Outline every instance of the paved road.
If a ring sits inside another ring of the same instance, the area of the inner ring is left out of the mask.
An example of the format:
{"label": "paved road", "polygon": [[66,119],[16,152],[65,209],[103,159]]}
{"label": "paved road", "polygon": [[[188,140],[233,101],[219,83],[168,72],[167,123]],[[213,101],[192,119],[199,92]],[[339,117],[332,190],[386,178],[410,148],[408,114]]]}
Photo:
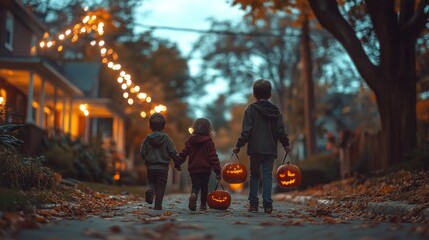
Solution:
{"label": "paved road", "polygon": [[190,212],[187,208],[188,195],[166,195],[163,211],[152,210],[146,203],[135,203],[120,207],[113,212],[106,213],[102,216],[95,216],[82,220],[64,220],[48,224],[39,229],[22,231],[16,239],[34,240],[43,239],[105,239],[109,240],[142,239],[231,239],[235,240],[244,239],[261,239],[265,240],[276,239],[357,239],[361,240],[382,239],[425,239],[412,231],[413,226],[409,224],[374,223],[355,220],[349,220],[339,223],[330,218],[318,218],[308,217],[308,213],[297,205],[285,202],[275,202],[274,206],[275,210],[272,215],[267,215],[262,212],[249,214],[246,209],[246,197],[242,195],[233,195],[233,201],[230,209],[226,211],[210,210],[206,212]]}

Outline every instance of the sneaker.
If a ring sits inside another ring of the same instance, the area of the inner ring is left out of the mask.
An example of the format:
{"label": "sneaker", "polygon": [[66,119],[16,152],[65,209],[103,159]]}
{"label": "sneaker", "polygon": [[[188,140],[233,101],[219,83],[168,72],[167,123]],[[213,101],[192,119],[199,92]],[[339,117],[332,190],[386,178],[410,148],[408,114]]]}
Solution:
{"label": "sneaker", "polygon": [[147,203],[152,204],[153,202],[153,190],[149,189],[147,191],[146,189],[145,195],[145,199]]}
{"label": "sneaker", "polygon": [[162,205],[155,204],[154,208],[152,209],[157,210],[162,210]]}
{"label": "sneaker", "polygon": [[269,207],[264,207],[264,212],[267,214],[271,214],[273,209],[270,205]]}
{"label": "sneaker", "polygon": [[196,206],[197,198],[198,198],[196,194],[194,193],[192,193],[189,199],[189,209],[192,211],[196,211]]}
{"label": "sneaker", "polygon": [[207,211],[207,209],[208,209],[206,204],[201,204],[199,210],[202,211]]}
{"label": "sneaker", "polygon": [[258,212],[258,206],[256,205],[250,205],[248,209],[248,212]]}

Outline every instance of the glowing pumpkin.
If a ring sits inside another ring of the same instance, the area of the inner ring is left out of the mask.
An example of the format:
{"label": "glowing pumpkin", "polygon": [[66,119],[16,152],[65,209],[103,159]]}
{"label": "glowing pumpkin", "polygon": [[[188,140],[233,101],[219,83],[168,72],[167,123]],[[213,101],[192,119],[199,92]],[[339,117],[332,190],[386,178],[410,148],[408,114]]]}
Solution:
{"label": "glowing pumpkin", "polygon": [[217,190],[213,191],[208,194],[207,201],[208,206],[213,209],[224,210],[228,209],[231,203],[231,195],[226,191],[220,190]]}
{"label": "glowing pumpkin", "polygon": [[276,173],[277,178],[277,182],[280,187],[285,188],[296,188],[300,185],[302,177],[300,169],[296,165],[290,164],[288,161],[286,165],[281,165],[277,170],[277,175]]}
{"label": "glowing pumpkin", "polygon": [[245,165],[241,163],[226,163],[222,169],[222,177],[225,182],[230,183],[243,183],[246,181],[247,177],[247,170]]}
{"label": "glowing pumpkin", "polygon": [[230,191],[231,190],[235,192],[241,192],[243,190],[244,186],[244,184],[242,183],[231,183],[233,184],[229,184]]}

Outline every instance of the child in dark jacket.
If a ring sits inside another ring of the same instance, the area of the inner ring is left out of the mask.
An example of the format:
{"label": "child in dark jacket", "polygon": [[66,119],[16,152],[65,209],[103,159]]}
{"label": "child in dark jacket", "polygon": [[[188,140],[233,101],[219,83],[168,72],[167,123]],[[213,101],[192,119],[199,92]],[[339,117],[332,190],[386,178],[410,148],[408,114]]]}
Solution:
{"label": "child in dark jacket", "polygon": [[168,178],[168,174],[170,159],[177,160],[178,157],[175,145],[170,137],[165,133],[163,131],[165,127],[166,121],[165,117],[159,113],[152,114],[149,119],[149,124],[153,133],[147,135],[142,144],[140,153],[143,160],[144,160],[147,167],[147,176],[148,186],[146,192],[146,203],[153,204],[153,196],[155,192],[155,203],[154,210],[162,210],[162,203]]}
{"label": "child in dark jacket", "polygon": [[262,168],[263,192],[262,196],[263,200],[263,205],[265,213],[270,214],[272,211],[272,203],[271,192],[273,179],[272,174],[274,161],[277,156],[277,142],[281,143],[286,152],[290,151],[288,136],[285,131],[282,115],[277,106],[268,101],[271,96],[271,82],[261,79],[254,82],[253,87],[253,95],[257,101],[248,106],[244,114],[242,125],[242,132],[233,151],[237,154],[243,146],[248,142],[247,153],[250,157],[250,183],[249,196],[248,200],[250,205],[249,212],[257,212],[259,203],[258,195],[259,181],[261,174],[261,166]]}
{"label": "child in dark jacket", "polygon": [[189,200],[189,208],[191,211],[195,211],[199,192],[201,191],[200,200],[200,210],[203,211],[207,210],[207,206],[208,184],[212,169],[215,172],[217,181],[221,179],[221,169],[219,159],[217,155],[215,145],[211,137],[212,129],[210,121],[204,118],[199,118],[194,121],[192,134],[185,143],[185,147],[179,155],[180,156],[179,161],[176,162],[176,168],[180,170],[180,165],[185,161],[187,156],[189,156],[188,169],[191,178],[192,186],[192,191]]}

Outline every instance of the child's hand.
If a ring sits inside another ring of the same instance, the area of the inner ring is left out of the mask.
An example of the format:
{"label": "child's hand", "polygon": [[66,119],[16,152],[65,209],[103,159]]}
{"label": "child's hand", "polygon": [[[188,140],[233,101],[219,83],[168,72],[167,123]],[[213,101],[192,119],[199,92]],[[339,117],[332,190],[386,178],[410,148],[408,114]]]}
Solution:
{"label": "child's hand", "polygon": [[221,175],[217,175],[216,178],[219,182],[222,178]]}
{"label": "child's hand", "polygon": [[234,147],[233,151],[236,155],[237,154],[240,152],[240,148],[236,147]]}
{"label": "child's hand", "polygon": [[284,149],[286,153],[289,153],[291,150],[290,146],[284,146]]}

